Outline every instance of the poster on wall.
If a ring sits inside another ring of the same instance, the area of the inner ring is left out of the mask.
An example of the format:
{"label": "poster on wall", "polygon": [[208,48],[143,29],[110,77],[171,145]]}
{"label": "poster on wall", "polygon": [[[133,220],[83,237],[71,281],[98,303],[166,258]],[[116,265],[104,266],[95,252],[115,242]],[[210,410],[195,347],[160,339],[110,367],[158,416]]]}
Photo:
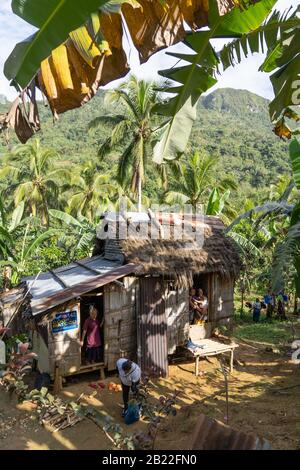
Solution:
{"label": "poster on wall", "polygon": [[62,312],[57,313],[52,321],[52,333],[57,333],[70,330],[77,329],[78,327],[78,322],[77,309],[75,308],[73,309],[68,311]]}

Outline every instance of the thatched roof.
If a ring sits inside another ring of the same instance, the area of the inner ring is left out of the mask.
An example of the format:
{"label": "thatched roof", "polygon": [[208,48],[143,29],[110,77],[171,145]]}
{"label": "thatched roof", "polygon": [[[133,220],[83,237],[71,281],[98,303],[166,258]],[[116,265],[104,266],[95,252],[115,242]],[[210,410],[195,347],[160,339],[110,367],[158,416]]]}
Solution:
{"label": "thatched roof", "polygon": [[124,262],[140,265],[139,275],[161,275],[166,277],[175,278],[181,283],[192,285],[192,275],[199,273],[210,273],[214,272],[218,273],[223,277],[227,277],[236,278],[240,272],[242,264],[237,249],[233,240],[225,236],[224,231],[224,226],[221,220],[215,217],[204,217],[203,221],[198,223],[197,228],[201,224],[203,237],[199,239],[189,236],[179,239],[174,239],[172,232],[173,225],[168,233],[172,237],[167,239],[162,237],[156,239],[146,238],[142,238],[131,236],[125,239],[107,239],[102,248],[106,257],[113,258],[122,252],[124,258]]}

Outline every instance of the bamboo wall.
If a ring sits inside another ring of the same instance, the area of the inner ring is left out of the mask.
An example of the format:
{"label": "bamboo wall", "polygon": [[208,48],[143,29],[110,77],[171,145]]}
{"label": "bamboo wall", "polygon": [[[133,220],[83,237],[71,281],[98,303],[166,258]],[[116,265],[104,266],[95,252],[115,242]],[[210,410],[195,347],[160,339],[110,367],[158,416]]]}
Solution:
{"label": "bamboo wall", "polygon": [[222,278],[219,274],[215,273],[211,276],[210,286],[211,292],[211,301],[210,318],[213,324],[220,323],[225,323],[233,316],[234,310],[234,280],[231,278]]}
{"label": "bamboo wall", "polygon": [[109,371],[115,369],[116,361],[121,357],[126,357],[135,360],[137,348],[136,329],[136,294],[138,283],[137,279],[133,277],[127,277],[123,279],[125,289],[116,283],[112,283],[104,287],[104,313],[105,317],[104,332],[104,344],[105,364]]}

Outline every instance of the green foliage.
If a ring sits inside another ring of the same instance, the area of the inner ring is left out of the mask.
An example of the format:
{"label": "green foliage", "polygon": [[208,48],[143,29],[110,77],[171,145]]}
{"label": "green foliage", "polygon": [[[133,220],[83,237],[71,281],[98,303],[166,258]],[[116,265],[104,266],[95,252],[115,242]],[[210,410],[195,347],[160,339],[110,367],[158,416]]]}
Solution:
{"label": "green foliage", "polygon": [[299,54],[300,34],[300,7],[298,7],[289,17],[290,9],[282,14],[276,11],[259,27],[237,39],[224,47],[219,55],[224,69],[241,61],[243,55],[247,56],[249,52],[253,53],[261,51],[264,53],[265,43],[267,47],[267,55],[259,70],[267,73],[274,72],[271,76],[271,82],[273,86],[275,97],[270,104],[270,113],[271,121],[276,124],[275,131],[280,137],[290,137],[292,132],[299,133],[299,129],[291,129],[289,121],[298,121],[300,116],[298,107],[299,103],[299,72],[300,58]]}
{"label": "green foliage", "polygon": [[209,1],[209,29],[190,33],[186,37],[184,43],[191,50],[189,54],[175,53],[167,53],[171,56],[187,62],[187,65],[162,71],[159,73],[170,81],[161,91],[176,95],[164,103],[157,106],[156,111],[165,117],[166,121],[161,127],[154,150],[154,159],[157,163],[174,158],[185,150],[196,116],[197,103],[201,95],[217,82],[215,75],[219,61],[217,54],[210,41],[215,38],[235,38],[258,28],[270,12],[277,0],[262,0],[246,9],[234,8],[224,15],[220,15],[217,3],[213,0]]}
{"label": "green foliage", "polygon": [[[59,206],[59,191],[61,184],[62,178],[69,179],[69,173],[66,169],[55,167],[55,160],[58,156],[57,152],[51,148],[44,148],[38,139],[31,141],[24,145],[18,145],[11,150],[4,158],[0,171],[0,177],[5,177],[8,183],[6,192],[8,195],[13,194],[14,202],[16,207],[23,202],[25,203],[28,215],[32,214],[35,218],[39,214],[45,226],[49,224],[48,205]],[[20,218],[20,214],[15,214],[16,219]]]}
{"label": "green foliage", "polygon": [[25,334],[21,334],[23,333],[6,338],[8,339],[5,340],[6,351],[9,358],[13,352],[17,351],[18,344],[19,342],[24,343],[26,343],[28,340],[28,336]]}
{"label": "green foliage", "polygon": [[244,314],[243,319],[235,328],[234,331],[234,335],[237,339],[262,343],[269,346],[277,346],[286,344],[291,343],[293,339],[291,330],[287,328],[287,324],[276,320],[269,321],[267,322],[263,321],[257,324],[253,324],[252,315],[249,314],[248,321]]}
{"label": "green foliage", "polygon": [[[281,207],[282,218],[269,223],[267,219],[262,220],[263,230],[256,230],[256,222],[264,214],[252,211],[250,219],[242,221],[234,230],[240,240],[247,240],[243,256],[248,262],[247,273],[250,283],[269,283],[271,278],[272,251],[277,241],[283,239],[284,231],[283,220],[298,198],[294,189],[288,200],[282,194],[291,190],[289,176],[290,170],[287,154],[288,145],[278,140],[270,131],[268,115],[268,101],[247,91],[226,89],[217,91],[200,99],[198,106],[198,116],[193,129],[187,155],[192,155],[200,149],[200,155],[215,155],[215,164],[208,178],[202,180],[201,188],[202,194],[200,201],[206,207],[213,187],[220,188],[220,182],[229,183],[230,196],[221,215],[227,223],[236,217],[236,212],[243,213],[258,205],[265,206],[265,201],[270,200]],[[66,213],[68,203],[79,188],[75,181],[80,176],[87,181],[82,170],[91,161],[92,179],[99,175],[117,175],[119,156],[124,145],[122,141],[109,155],[100,160],[97,155],[98,147],[111,136],[111,119],[106,120],[106,116],[122,116],[119,104],[114,103],[107,106],[104,92],[99,92],[92,102],[86,104],[84,108],[72,111],[61,116],[59,123],[54,126],[48,109],[42,109],[44,126],[40,136],[41,148],[53,148],[58,155],[54,163],[56,168],[64,168],[72,173],[74,185],[62,178],[59,182],[59,210],[55,199],[49,205],[49,226],[61,230],[59,234],[44,240],[27,259],[23,275],[32,275],[58,266],[91,254],[98,216],[89,221],[87,217]],[[150,199],[150,203],[161,203],[166,192],[180,192],[182,188],[181,168],[188,165],[188,157],[183,157],[159,166],[154,166],[151,160],[147,162],[144,170],[146,175],[143,188],[144,196]],[[5,203],[4,211],[0,208],[0,224],[13,238],[13,253],[21,251],[23,237],[28,221],[20,206],[14,211],[13,189],[9,180],[1,179],[0,185]],[[34,240],[42,230],[37,218],[28,234],[28,240]],[[7,258],[10,253],[2,249],[12,247],[11,242],[3,244],[3,230],[0,234],[0,258]],[[99,108],[103,121],[87,133],[87,123],[99,118]],[[109,184],[114,186],[114,195],[124,192],[110,177]],[[93,211],[101,211],[102,205],[95,200]],[[0,154],[8,154],[9,148],[3,143]],[[16,141],[12,137],[8,147],[13,148]],[[265,254],[262,259],[256,252],[254,247]],[[235,184],[235,189],[230,186],[227,175]],[[6,105],[0,105],[0,113],[6,111]],[[12,235],[8,232],[15,225]],[[18,165],[23,166],[20,158]]]}
{"label": "green foliage", "polygon": [[[292,270],[295,277],[295,284],[298,296],[300,296],[300,204],[299,199],[294,206],[291,214],[289,227],[286,235],[282,242],[277,245],[274,257],[273,282],[274,288],[278,290],[282,288],[286,277],[286,274]],[[294,175],[295,183],[299,190],[299,177],[300,155],[300,143],[295,139],[290,143],[290,157]]]}
{"label": "green foliage", "polygon": [[129,191],[138,198],[139,207],[141,205],[142,195],[142,185],[144,182],[146,168],[151,156],[150,142],[153,131],[152,127],[153,121],[153,108],[158,99],[157,93],[154,89],[154,83],[148,83],[143,80],[138,80],[135,76],[131,76],[128,80],[118,88],[109,92],[106,96],[106,102],[110,104],[115,104],[125,111],[123,115],[109,116],[101,116],[91,121],[89,127],[94,128],[103,122],[107,122],[115,124],[111,131],[111,135],[104,141],[99,150],[98,155],[102,158],[113,151],[119,151],[119,157],[117,172],[117,181],[121,187]]}
{"label": "green foliage", "polygon": [[197,151],[184,160],[178,162],[178,166],[172,167],[174,179],[174,190],[169,191],[164,195],[165,202],[169,204],[182,206],[185,204],[191,204],[195,210],[199,204],[206,205],[205,212],[208,215],[219,215],[223,212],[230,195],[230,191],[228,188],[236,189],[236,185],[233,179],[227,178],[221,179],[215,178],[215,171],[218,159],[214,157],[205,155],[200,155]]}

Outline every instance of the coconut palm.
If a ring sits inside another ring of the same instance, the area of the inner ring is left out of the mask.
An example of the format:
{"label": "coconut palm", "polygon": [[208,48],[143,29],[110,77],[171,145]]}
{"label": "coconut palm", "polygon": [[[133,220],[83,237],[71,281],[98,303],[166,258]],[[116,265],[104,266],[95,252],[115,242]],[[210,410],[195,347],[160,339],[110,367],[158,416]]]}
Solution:
{"label": "coconut palm", "polygon": [[4,162],[4,166],[0,169],[0,177],[5,177],[9,178],[10,182],[8,190],[13,192],[14,198],[14,202],[16,207],[24,200],[28,212],[34,216],[40,216],[42,224],[49,226],[49,217],[48,213],[49,207],[57,207],[59,199],[59,192],[63,177],[65,180],[69,178],[69,172],[65,169],[55,167],[54,163],[54,159],[58,157],[58,153],[54,149],[43,147],[38,139],[26,143],[25,145],[17,145],[6,158]]}
{"label": "coconut palm", "polygon": [[73,191],[73,195],[71,197],[67,208],[70,214],[85,216],[88,220],[92,222],[98,214],[103,212],[107,207],[110,202],[110,200],[116,192],[116,185],[110,183],[112,177],[108,174],[100,174],[95,163],[89,161],[82,167],[78,169],[76,173],[71,179],[71,183]]}
{"label": "coconut palm", "polygon": [[152,125],[153,121],[153,109],[158,100],[158,96],[154,88],[154,83],[142,80],[138,80],[135,76],[131,76],[129,80],[116,89],[111,91],[107,94],[106,101],[108,104],[117,103],[123,111],[122,114],[98,117],[90,123],[89,127],[94,128],[104,123],[111,123],[114,127],[110,136],[102,145],[99,150],[99,156],[103,156],[114,150],[120,151],[117,175],[117,180],[121,186],[131,191],[137,198],[139,211],[141,210],[142,200],[142,187],[145,177],[145,169],[150,157],[152,153],[150,145],[151,137],[153,133]]}
{"label": "coconut palm", "polygon": [[176,184],[176,190],[168,191],[165,196],[165,202],[169,204],[177,204],[181,205],[190,204],[196,210],[197,205],[202,204],[206,204],[206,213],[213,215],[220,214],[224,207],[226,201],[229,195],[228,191],[237,187],[234,181],[229,178],[224,178],[217,182],[215,176],[216,166],[218,158],[209,156],[202,156],[197,152],[189,156],[186,163],[181,164],[181,176]]}

